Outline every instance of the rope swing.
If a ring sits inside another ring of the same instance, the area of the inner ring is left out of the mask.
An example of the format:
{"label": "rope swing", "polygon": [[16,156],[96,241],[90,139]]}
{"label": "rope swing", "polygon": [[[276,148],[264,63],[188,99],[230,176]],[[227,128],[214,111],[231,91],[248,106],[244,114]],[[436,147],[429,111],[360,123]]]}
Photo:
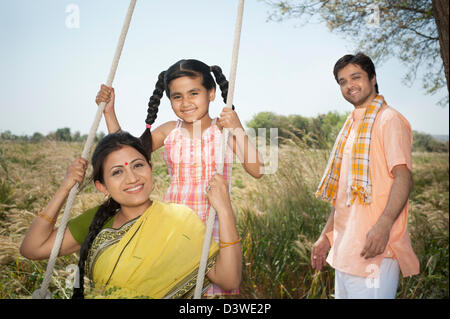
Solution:
{"label": "rope swing", "polygon": [[[232,108],[235,84],[237,66],[239,49],[241,31],[242,25],[244,4],[244,0],[239,0],[234,37],[234,42],[229,80],[229,84],[226,107]],[[194,299],[200,299],[201,297],[209,249],[211,241],[212,233],[216,212],[212,206],[210,206],[203,245],[202,252],[194,295]],[[229,130],[223,127],[221,154],[221,158],[222,160],[217,163],[217,173],[223,176],[223,169],[228,141],[229,135]]]}
{"label": "rope swing", "polygon": [[[56,260],[58,256],[61,245],[68,221],[70,216],[70,212],[75,198],[79,190],[79,184],[77,183],[71,190],[68,197],[64,212],[62,216],[55,240],[49,259],[45,275],[40,289],[34,291],[32,295],[32,299],[51,299],[51,294],[48,289],[49,284],[53,271]],[[136,2],[136,0],[131,0],[125,19],[110,70],[106,83],[106,86],[112,87],[113,81],[128,30]],[[90,130],[88,137],[81,155],[83,159],[88,159],[89,154],[101,119],[106,102],[101,102],[98,107],[97,112]],[[78,271],[75,280],[75,286],[79,284],[78,275]]]}

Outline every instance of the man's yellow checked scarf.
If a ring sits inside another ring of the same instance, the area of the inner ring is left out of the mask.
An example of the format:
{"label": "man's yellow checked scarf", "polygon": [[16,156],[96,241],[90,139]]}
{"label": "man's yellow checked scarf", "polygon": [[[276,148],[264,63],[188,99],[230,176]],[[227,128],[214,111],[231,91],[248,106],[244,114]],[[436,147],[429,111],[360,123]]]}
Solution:
{"label": "man's yellow checked scarf", "polygon": [[[351,170],[349,170],[347,196],[347,205],[349,206],[354,202],[355,198],[359,198],[359,203],[368,205],[371,201],[372,187],[369,168],[370,164],[370,147],[372,126],[379,111],[386,103],[382,95],[378,95],[366,109],[363,119],[358,127],[355,140],[353,144],[351,160]],[[344,147],[353,123],[353,119],[352,114],[350,114],[339,134],[333,147],[328,163],[321,181],[316,192],[316,196],[335,204],[340,175]]]}

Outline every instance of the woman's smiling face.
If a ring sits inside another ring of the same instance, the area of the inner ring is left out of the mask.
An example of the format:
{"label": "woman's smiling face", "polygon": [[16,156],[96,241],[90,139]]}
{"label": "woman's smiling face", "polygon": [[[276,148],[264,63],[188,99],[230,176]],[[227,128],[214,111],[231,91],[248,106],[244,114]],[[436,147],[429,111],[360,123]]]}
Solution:
{"label": "woman's smiling face", "polygon": [[103,165],[103,173],[104,185],[97,181],[95,182],[96,186],[100,191],[109,193],[114,200],[122,206],[134,207],[146,204],[150,201],[149,197],[152,191],[153,187],[152,169],[150,164],[141,153],[132,147],[128,146],[123,147],[109,154],[105,159]]}

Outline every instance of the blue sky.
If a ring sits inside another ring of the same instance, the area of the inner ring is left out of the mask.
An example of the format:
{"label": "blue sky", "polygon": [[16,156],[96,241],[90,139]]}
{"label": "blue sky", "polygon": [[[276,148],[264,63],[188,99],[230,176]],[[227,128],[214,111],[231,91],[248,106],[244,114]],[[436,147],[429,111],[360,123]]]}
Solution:
{"label": "blue sky", "polygon": [[[88,133],[97,107],[94,101],[100,85],[106,81],[129,0],[83,0],[0,0],[0,75],[0,131],[9,130],[15,134],[48,133],[62,127],[70,127],[72,132]],[[291,20],[280,23],[266,21],[270,8],[260,1],[247,0],[245,4],[234,104],[243,124],[260,111],[271,111],[282,115],[295,114],[313,116],[330,111],[347,112],[353,108],[343,99],[332,74],[334,64],[343,54],[354,53],[356,45],[338,34],[332,34],[322,23],[298,27],[298,21]],[[113,85],[116,90],[116,111],[122,127],[137,136],[144,130],[147,104],[159,73],[182,58],[196,58],[210,65],[220,65],[228,78],[231,59],[237,1],[225,0],[172,0],[158,1],[138,0]],[[449,109],[435,104],[445,92],[435,96],[425,95],[419,79],[409,88],[401,82],[407,68],[393,58],[377,68],[377,77],[381,92],[389,104],[401,112],[410,122],[414,130],[435,134],[449,134]],[[163,97],[156,125],[175,119],[168,100]],[[66,7],[72,3],[79,8],[79,28],[68,28]],[[210,115],[217,116],[224,105],[218,97],[210,106]],[[106,132],[106,126],[103,120],[98,130]]]}

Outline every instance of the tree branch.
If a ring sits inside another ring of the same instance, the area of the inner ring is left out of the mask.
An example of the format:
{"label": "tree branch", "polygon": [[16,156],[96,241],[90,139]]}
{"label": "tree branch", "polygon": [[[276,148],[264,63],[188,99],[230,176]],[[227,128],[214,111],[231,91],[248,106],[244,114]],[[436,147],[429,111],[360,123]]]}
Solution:
{"label": "tree branch", "polygon": [[436,41],[440,40],[439,39],[438,37],[434,37],[423,34],[420,32],[405,25],[399,24],[399,28],[408,30],[413,32],[420,36],[429,40]]}
{"label": "tree branch", "polygon": [[385,7],[388,9],[401,10],[413,12],[418,13],[429,16],[433,15],[432,14],[429,10],[420,9],[412,7],[409,7],[402,4],[393,4],[395,5],[387,6]]}

